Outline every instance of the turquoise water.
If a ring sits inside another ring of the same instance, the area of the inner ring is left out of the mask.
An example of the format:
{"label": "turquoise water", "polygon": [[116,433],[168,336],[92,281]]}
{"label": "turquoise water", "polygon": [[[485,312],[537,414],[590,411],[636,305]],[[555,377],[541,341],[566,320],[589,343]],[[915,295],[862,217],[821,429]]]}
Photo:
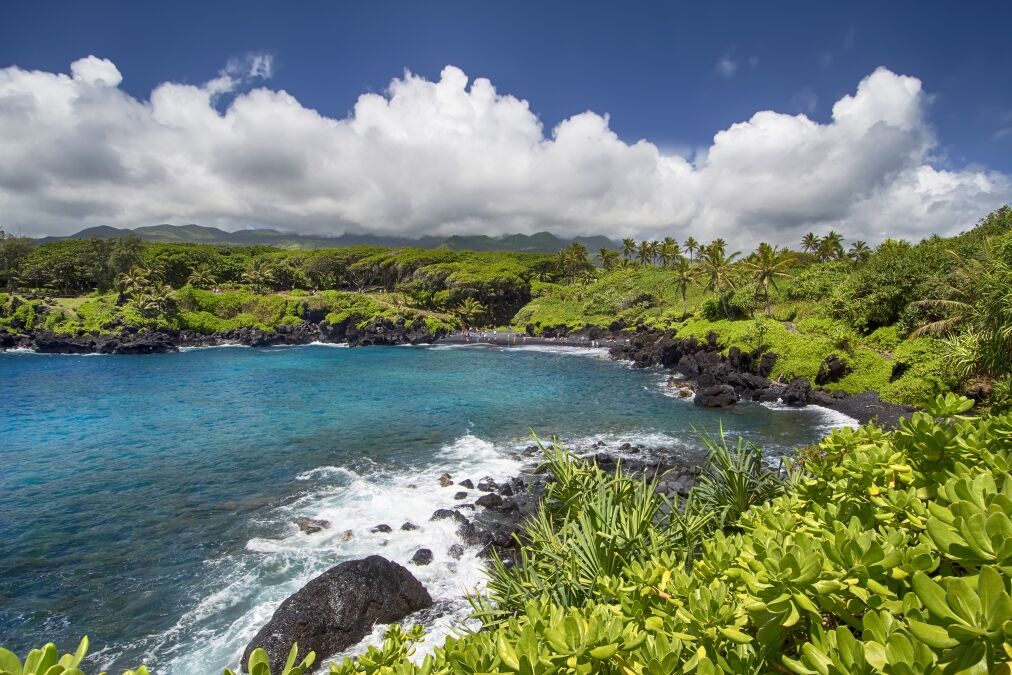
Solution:
{"label": "turquoise water", "polygon": [[[416,575],[453,609],[432,627],[434,641],[465,613],[461,591],[481,585],[480,563],[471,552],[458,562],[444,554],[455,538],[451,524],[426,522],[433,509],[452,504],[453,489],[439,489],[436,479],[445,470],[459,478],[504,477],[519,468],[514,450],[527,444],[528,429],[580,443],[593,437],[608,442],[693,443],[693,428],[744,434],[776,450],[813,442],[840,418],[825,410],[779,411],[751,404],[716,413],[664,395],[660,372],[632,370],[597,353],[479,348],[344,348],[311,346],[267,349],[221,348],[151,356],[58,356],[0,353],[0,643],[20,652],[50,639],[69,649],[83,633],[91,637],[96,664],[117,671],[145,659],[158,673],[213,673],[234,662],[247,641],[283,599],[315,575],[341,560],[377,552],[404,563],[419,546],[432,547],[437,560]],[[328,518],[334,526],[320,535],[300,534],[290,521],[299,515]],[[369,534],[368,528],[383,521],[395,527],[391,535]],[[424,526],[410,533],[397,529],[407,519]]]}

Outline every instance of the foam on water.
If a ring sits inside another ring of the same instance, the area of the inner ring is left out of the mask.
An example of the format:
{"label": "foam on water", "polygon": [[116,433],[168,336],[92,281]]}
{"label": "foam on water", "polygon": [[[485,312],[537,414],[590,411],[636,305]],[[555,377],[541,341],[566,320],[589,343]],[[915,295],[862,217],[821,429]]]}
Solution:
{"label": "foam on water", "polygon": [[815,420],[815,427],[827,433],[834,429],[843,427],[856,428],[862,425],[858,420],[844,413],[822,406],[812,404],[799,408],[778,402],[763,402],[761,405],[771,410],[799,412],[809,415]]}
{"label": "foam on water", "polygon": [[[520,463],[492,444],[469,434],[438,450],[431,462],[412,470],[389,473],[377,471],[363,476],[344,467],[325,466],[298,474],[297,478],[313,486],[290,503],[274,509],[268,518],[281,530],[278,536],[255,537],[247,542],[248,555],[212,561],[204,578],[205,596],[166,633],[153,639],[152,651],[166,655],[154,668],[169,675],[206,672],[209,666],[237,664],[243,648],[283,600],[314,577],[338,563],[378,553],[409,568],[446,612],[427,627],[426,641],[419,647],[419,657],[430,651],[452,633],[464,627],[470,608],[464,595],[484,588],[483,563],[473,546],[457,561],[446,553],[453,544],[461,543],[454,520],[428,521],[434,510],[461,504],[452,499],[459,486],[440,488],[438,478],[446,471],[457,480],[469,478],[476,482],[485,475],[500,480],[519,472]],[[332,527],[312,535],[301,533],[291,521],[301,516],[328,520]],[[222,626],[215,620],[222,610],[238,606],[245,608],[240,618]],[[419,548],[430,548],[434,562],[419,568],[408,563]],[[348,653],[361,653],[370,644],[381,644],[384,627],[377,627],[369,637]],[[385,523],[394,529],[389,533],[370,533],[371,528]],[[402,524],[410,522],[419,529],[401,531]],[[470,491],[475,499],[481,493]]]}
{"label": "foam on water", "polygon": [[210,345],[179,347],[178,352],[202,351],[200,350],[221,349],[248,348],[251,346],[248,345],[237,343],[222,343],[224,344]]}
{"label": "foam on water", "polygon": [[562,345],[544,345],[542,344],[532,345],[521,344],[507,347],[505,348],[520,351],[528,351],[588,357],[607,360],[610,359],[610,352],[608,348],[600,347],[586,347]]}

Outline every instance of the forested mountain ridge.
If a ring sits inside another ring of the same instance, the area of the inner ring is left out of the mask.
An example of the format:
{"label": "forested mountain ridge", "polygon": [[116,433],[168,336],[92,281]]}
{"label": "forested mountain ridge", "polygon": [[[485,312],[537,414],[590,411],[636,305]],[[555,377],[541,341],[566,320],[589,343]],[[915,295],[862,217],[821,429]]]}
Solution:
{"label": "forested mountain ridge", "polygon": [[546,231],[533,234],[509,234],[496,237],[484,235],[453,235],[448,237],[428,236],[417,238],[371,234],[311,235],[298,234],[271,229],[247,229],[229,232],[218,228],[193,224],[183,225],[160,224],[133,228],[118,228],[107,226],[90,227],[65,237],[43,237],[36,240],[40,243],[69,240],[114,239],[134,235],[145,241],[161,243],[196,243],[243,246],[265,245],[289,249],[305,249],[336,248],[363,245],[433,249],[442,247],[454,250],[468,250],[481,252],[504,251],[539,253],[554,253],[562,250],[575,241],[592,250],[602,248],[619,249],[620,244],[603,236],[563,238]]}

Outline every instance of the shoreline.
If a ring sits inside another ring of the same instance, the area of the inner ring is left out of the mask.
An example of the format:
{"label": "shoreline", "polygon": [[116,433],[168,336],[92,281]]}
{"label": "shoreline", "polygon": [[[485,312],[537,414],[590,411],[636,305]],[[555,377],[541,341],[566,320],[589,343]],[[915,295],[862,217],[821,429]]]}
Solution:
{"label": "shoreline", "polygon": [[655,367],[682,378],[668,383],[680,390],[679,397],[692,397],[697,406],[722,408],[744,401],[778,403],[799,408],[814,404],[846,415],[863,424],[874,421],[886,428],[894,428],[914,411],[913,407],[881,401],[875,391],[852,394],[831,393],[812,384],[805,377],[796,377],[787,383],[767,378],[776,358],[776,353],[746,354],[734,347],[726,355],[713,334],[707,342],[678,338],[669,332],[651,331],[637,333],[575,334],[545,337],[510,331],[476,331],[432,334],[419,325],[376,323],[360,328],[349,324],[335,325],[305,321],[300,324],[276,327],[274,331],[246,328],[211,334],[199,334],[192,331],[140,331],[129,333],[69,336],[41,331],[19,336],[0,329],[0,353],[28,351],[43,354],[103,354],[132,355],[180,352],[209,347],[338,346],[414,345],[519,348],[527,346],[607,350],[610,358],[629,362],[636,368]]}
{"label": "shoreline", "polygon": [[533,336],[514,331],[478,331],[435,334],[427,332],[423,326],[386,323],[371,324],[363,328],[305,321],[291,326],[279,326],[273,331],[248,328],[212,334],[199,334],[192,331],[140,331],[129,333],[69,336],[40,332],[19,336],[0,329],[0,352],[27,352],[42,354],[95,354],[142,355],[218,347],[257,347],[318,345],[331,347],[346,346],[415,345],[511,348],[528,346],[607,350],[611,359],[631,362],[633,368],[657,368],[681,379],[668,382],[679,389],[679,397],[692,396],[695,403],[705,407],[728,407],[740,401],[778,402],[795,407],[818,405],[844,414],[863,424],[875,421],[889,430],[912,413],[914,407],[882,401],[874,390],[853,394],[830,393],[802,377],[786,382],[767,378],[777,357],[775,353],[745,354],[733,347],[726,356],[714,336],[705,343],[659,331],[601,334],[596,331],[558,336]]}

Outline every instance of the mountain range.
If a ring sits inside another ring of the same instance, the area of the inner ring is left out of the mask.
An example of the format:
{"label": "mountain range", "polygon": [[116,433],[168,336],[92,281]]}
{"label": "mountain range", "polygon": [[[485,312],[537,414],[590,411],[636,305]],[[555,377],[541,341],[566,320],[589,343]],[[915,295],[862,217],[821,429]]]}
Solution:
{"label": "mountain range", "polygon": [[562,250],[574,241],[580,242],[592,253],[602,248],[619,249],[621,244],[603,236],[563,238],[548,232],[540,232],[530,235],[510,234],[493,237],[485,235],[455,235],[448,237],[427,236],[419,238],[347,233],[336,236],[295,234],[271,229],[249,229],[230,232],[217,228],[193,224],[185,225],[160,224],[129,229],[106,226],[89,227],[67,237],[46,237],[38,239],[39,243],[72,239],[117,238],[133,234],[145,241],[167,243],[195,243],[246,246],[257,245],[305,249],[374,245],[391,247],[448,248],[454,250],[526,252],[533,253],[552,253]]}

